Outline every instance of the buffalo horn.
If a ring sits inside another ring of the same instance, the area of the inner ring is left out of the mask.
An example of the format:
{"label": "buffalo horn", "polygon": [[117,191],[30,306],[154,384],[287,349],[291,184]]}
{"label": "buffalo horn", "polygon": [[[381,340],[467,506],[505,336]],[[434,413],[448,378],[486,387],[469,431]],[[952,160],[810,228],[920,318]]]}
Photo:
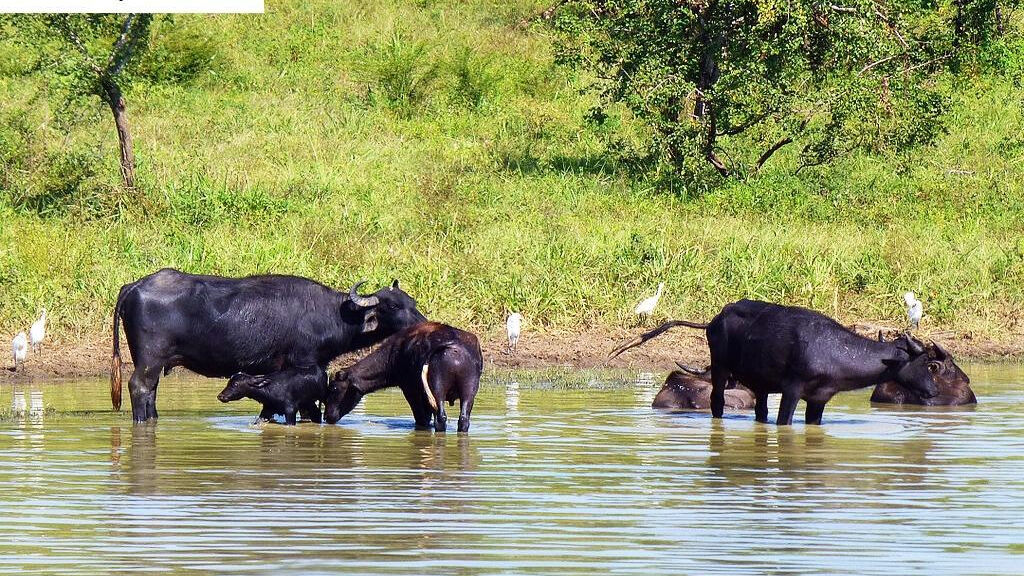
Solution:
{"label": "buffalo horn", "polygon": [[682,370],[692,375],[699,376],[704,376],[709,370],[700,370],[696,368],[682,364],[681,362],[676,361],[675,364]]}
{"label": "buffalo horn", "polygon": [[379,303],[379,299],[375,296],[362,296],[358,294],[358,288],[366,282],[366,280],[361,280],[352,286],[349,293],[350,300],[356,305],[362,307],[371,307],[375,306]]}
{"label": "buffalo horn", "polygon": [[908,334],[906,339],[908,344],[908,350],[913,356],[917,356],[924,353],[925,349],[922,343],[912,336]]}

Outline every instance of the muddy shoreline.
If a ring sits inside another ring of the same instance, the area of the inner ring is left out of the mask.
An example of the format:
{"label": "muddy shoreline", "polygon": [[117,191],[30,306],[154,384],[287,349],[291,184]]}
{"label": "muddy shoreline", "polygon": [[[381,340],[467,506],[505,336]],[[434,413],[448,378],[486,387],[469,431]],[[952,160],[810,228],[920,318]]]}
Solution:
{"label": "muddy shoreline", "polygon": [[[702,331],[683,329],[672,330],[610,361],[606,359],[607,353],[621,343],[640,333],[643,329],[608,329],[591,328],[578,331],[527,331],[522,337],[516,354],[508,354],[503,333],[496,331],[479,333],[487,368],[536,369],[556,367],[582,369],[602,368],[665,371],[674,369],[676,360],[701,367],[708,362],[707,346]],[[49,379],[63,379],[108,376],[110,366],[110,335],[98,334],[75,341],[48,343],[42,353],[30,355],[25,365],[17,373],[10,371],[10,358],[6,360],[0,373],[0,382]],[[958,360],[1024,360],[1024,335],[1015,335],[1012,339],[996,342],[947,331],[919,334],[924,341],[935,340],[951,351]],[[853,326],[859,333],[874,335],[884,325],[864,321]],[[344,355],[334,363],[340,367],[352,362],[359,355]],[[122,346],[124,364],[130,365],[130,356],[126,346]]]}

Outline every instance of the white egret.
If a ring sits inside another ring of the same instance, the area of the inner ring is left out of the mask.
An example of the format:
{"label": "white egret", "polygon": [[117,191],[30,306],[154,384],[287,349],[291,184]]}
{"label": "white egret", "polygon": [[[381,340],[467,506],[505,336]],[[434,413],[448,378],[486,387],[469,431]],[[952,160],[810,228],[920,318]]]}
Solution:
{"label": "white egret", "polygon": [[635,308],[635,313],[639,316],[644,316],[649,318],[659,301],[664,289],[664,283],[659,283],[659,284],[656,294],[641,301]]}
{"label": "white egret", "polygon": [[922,318],[923,314],[923,303],[915,297],[914,293],[909,291],[904,294],[904,300],[906,304],[908,321],[911,327],[917,329]]}
{"label": "white egret", "polygon": [[45,328],[47,316],[46,309],[43,308],[40,318],[32,324],[29,333],[29,338],[32,349],[34,353],[38,353],[41,349],[45,334]]}
{"label": "white egret", "polygon": [[12,354],[14,362],[14,370],[16,371],[19,363],[23,364],[27,358],[28,350],[28,340],[24,332],[19,332],[12,341]]}
{"label": "white egret", "polygon": [[508,316],[506,324],[508,341],[508,349],[510,354],[516,352],[518,340],[520,336],[521,332],[522,315],[519,313],[513,313]]}

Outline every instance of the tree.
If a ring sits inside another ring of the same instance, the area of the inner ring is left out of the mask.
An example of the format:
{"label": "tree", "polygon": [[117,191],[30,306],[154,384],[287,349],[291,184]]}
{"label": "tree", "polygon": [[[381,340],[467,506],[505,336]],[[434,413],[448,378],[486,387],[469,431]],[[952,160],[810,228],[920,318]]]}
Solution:
{"label": "tree", "polygon": [[[68,88],[70,96],[97,95],[109,108],[113,116],[119,141],[121,174],[124,186],[129,189],[135,188],[135,160],[131,133],[123,87],[130,82],[129,70],[147,48],[153,14],[112,14],[78,15],[54,14],[40,17],[27,17],[17,23],[24,40],[40,50],[41,57],[55,73],[69,83]],[[56,45],[49,41],[56,37],[61,41]]]}
{"label": "tree", "polygon": [[757,172],[779,149],[800,140],[802,165],[821,163],[853,148],[885,149],[908,146],[929,140],[940,130],[943,99],[934,77],[996,34],[1001,23],[996,0],[939,0],[938,4],[869,0],[838,2],[808,0],[576,0],[557,7],[561,58],[594,72],[604,104],[621,103],[650,128],[661,156],[683,171],[689,158],[700,157],[722,176]]}

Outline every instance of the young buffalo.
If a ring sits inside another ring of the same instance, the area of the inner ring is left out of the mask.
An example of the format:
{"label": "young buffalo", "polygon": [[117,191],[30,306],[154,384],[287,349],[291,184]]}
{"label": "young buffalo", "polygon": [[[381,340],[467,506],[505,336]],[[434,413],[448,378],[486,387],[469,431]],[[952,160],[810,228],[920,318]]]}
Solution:
{"label": "young buffalo", "polygon": [[876,386],[871,397],[871,402],[878,403],[919,405],[928,406],[958,406],[978,403],[976,397],[969,385],[971,380],[953,361],[952,356],[939,343],[935,343],[928,347],[929,366],[938,389],[938,394],[932,397],[926,397],[914,390],[891,380]]}
{"label": "young buffalo", "polygon": [[[652,403],[652,408],[677,411],[696,410],[706,410],[710,408],[710,403],[712,387],[710,365],[702,371],[677,363],[682,370],[670,372],[663,387],[657,394]],[[738,383],[734,388],[730,388],[725,391],[725,404],[728,409],[739,410],[746,410],[753,409],[755,404],[755,398],[752,391]]]}
{"label": "young buffalo", "polygon": [[296,425],[296,413],[300,411],[314,422],[321,423],[321,412],[317,402],[325,396],[327,383],[326,373],[318,368],[304,370],[288,369],[266,375],[253,375],[237,373],[230,378],[225,388],[218,395],[219,400],[224,403],[245,398],[250,398],[264,405],[259,417],[265,420],[271,420],[275,414],[283,414],[287,425]]}
{"label": "young buffalo", "polygon": [[386,339],[377,350],[332,378],[328,388],[324,418],[329,423],[335,423],[354,408],[364,395],[384,388],[398,386],[402,391],[411,408],[417,427],[428,427],[433,415],[435,431],[445,431],[447,418],[444,407],[445,400],[451,405],[456,399],[460,400],[459,432],[469,432],[470,416],[483,365],[482,355],[477,338],[473,334],[439,323],[427,322],[403,330]]}

